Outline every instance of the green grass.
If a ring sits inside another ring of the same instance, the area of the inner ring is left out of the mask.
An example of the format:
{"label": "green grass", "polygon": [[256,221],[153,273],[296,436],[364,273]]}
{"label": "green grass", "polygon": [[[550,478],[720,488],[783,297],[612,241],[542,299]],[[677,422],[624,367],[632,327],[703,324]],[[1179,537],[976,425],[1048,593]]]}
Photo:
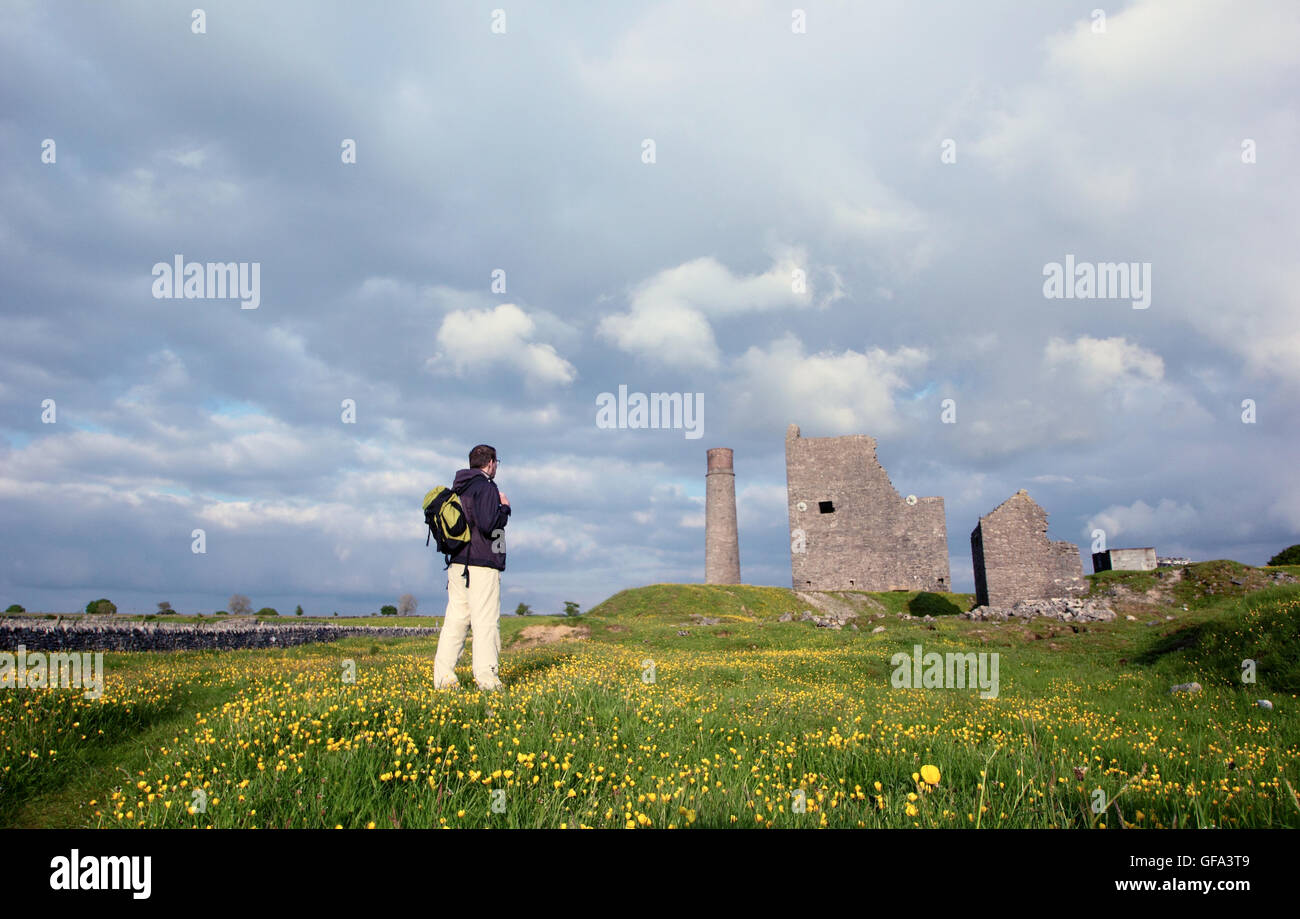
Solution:
{"label": "green grass", "polygon": [[1158,569],[1154,571],[1106,571],[1090,575],[1090,596],[1106,596],[1119,587],[1138,595],[1153,590],[1161,592],[1167,605],[1179,606],[1186,605],[1192,608],[1215,605],[1224,598],[1240,597],[1273,585],[1272,574],[1285,568],[1256,568],[1227,560],[1215,560],[1174,568]]}
{"label": "green grass", "polygon": [[[740,585],[657,584],[621,591],[588,611],[590,616],[631,620],[653,619],[683,621],[694,615],[738,621],[778,619],[783,613],[792,612],[797,616],[812,606],[790,589]],[[872,592],[860,591],[831,591],[830,596],[860,611],[881,611],[891,615],[899,613],[922,615],[931,610],[938,614],[954,614],[968,610],[973,606],[974,596],[970,594],[934,593],[911,591]],[[939,597],[947,606],[933,601]]]}
{"label": "green grass", "polygon": [[[1300,827],[1296,661],[1300,659],[1300,586],[1230,593],[1237,569],[1214,563],[1187,581],[1202,594],[1181,593],[1137,620],[1072,625],[1053,621],[975,622],[951,615],[905,620],[917,594],[842,595],[886,630],[834,631],[779,617],[808,607],[783,588],[663,584],[621,592],[581,617],[502,617],[502,694],[477,693],[462,659],[462,693],[432,690],[434,638],[370,637],[277,650],[105,655],[108,686],[103,700],[86,700],[73,690],[0,690],[0,823],[9,826],[414,826],[973,827],[1207,826]],[[998,652],[1000,663],[997,699],[958,689],[895,689],[891,657],[918,644],[926,651]],[[589,637],[516,651],[520,629],[580,624]],[[942,771],[938,785],[923,791],[912,776],[928,763]],[[1258,683],[1242,684],[1239,663],[1246,656],[1259,661]],[[1206,688],[1195,696],[1170,695],[1169,685],[1196,680]],[[195,784],[209,796],[205,813],[188,813]],[[1112,573],[1097,581],[1141,585],[1136,573]],[[1098,787],[1112,804],[1100,815],[1088,809]],[[344,661],[355,664],[356,683],[343,682]],[[1273,699],[1274,712],[1254,707],[1260,697]],[[717,625],[700,626],[692,616],[717,617]],[[969,596],[949,595],[945,602],[969,605]]]}
{"label": "green grass", "polygon": [[735,620],[758,619],[777,619],[782,613],[802,607],[792,591],[782,588],[739,585],[703,585],[658,584],[621,591],[589,610],[588,615],[600,618],[612,618],[626,620],[685,620],[693,615]]}
{"label": "green grass", "polygon": [[1216,612],[1216,616],[1179,630],[1152,645],[1141,658],[1144,663],[1164,663],[1168,657],[1174,664],[1163,668],[1166,672],[1179,668],[1195,671],[1220,686],[1238,686],[1242,684],[1243,661],[1255,661],[1255,685],[1260,693],[1300,694],[1300,595],[1295,587],[1274,587],[1255,594],[1226,601]]}

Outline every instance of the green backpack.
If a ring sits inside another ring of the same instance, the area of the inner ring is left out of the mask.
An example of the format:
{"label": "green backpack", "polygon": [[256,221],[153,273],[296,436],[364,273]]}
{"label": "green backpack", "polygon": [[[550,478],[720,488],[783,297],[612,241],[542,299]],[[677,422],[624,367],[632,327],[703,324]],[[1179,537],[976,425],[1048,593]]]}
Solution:
{"label": "green backpack", "polygon": [[453,557],[470,544],[471,536],[468,518],[461,503],[460,494],[452,489],[442,486],[437,486],[426,494],[423,500],[424,518],[430,533],[426,540],[426,547],[431,536],[436,542],[437,550],[444,555],[446,562],[445,568],[449,568]]}

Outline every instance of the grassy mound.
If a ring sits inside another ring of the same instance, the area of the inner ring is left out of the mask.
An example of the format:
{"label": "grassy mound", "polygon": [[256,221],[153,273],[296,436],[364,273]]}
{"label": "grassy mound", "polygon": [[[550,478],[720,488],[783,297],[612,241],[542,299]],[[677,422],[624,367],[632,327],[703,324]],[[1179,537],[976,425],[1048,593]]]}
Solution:
{"label": "grassy mound", "polygon": [[[817,611],[818,604],[809,601],[791,589],[742,585],[658,584],[621,591],[589,610],[588,615],[604,619],[658,620],[682,621],[693,615],[719,618],[725,621],[775,620],[788,611],[797,614],[808,608]],[[879,611],[889,614],[906,613],[919,617],[925,615],[953,615],[972,608],[973,595],[908,591],[875,592],[855,591],[831,591],[827,592],[804,592],[806,596],[816,596],[821,604],[854,610],[860,613]]]}
{"label": "grassy mound", "polygon": [[692,615],[738,620],[751,619],[776,619],[783,613],[794,609],[800,604],[790,589],[738,585],[657,584],[621,591],[587,611],[587,615],[607,619],[666,619],[678,622]]}
{"label": "grassy mound", "polygon": [[[1300,694],[1300,586],[1283,586],[1263,590],[1250,596],[1230,601],[1211,619],[1176,631],[1164,637],[1137,659],[1139,663],[1159,663],[1170,672],[1191,672],[1206,684],[1239,687],[1250,693],[1275,693]],[[1256,660],[1256,684],[1242,683],[1244,660]]]}
{"label": "grassy mound", "polygon": [[1178,567],[1162,568],[1151,571],[1106,571],[1090,575],[1090,596],[1171,606],[1187,606],[1190,610],[1219,603],[1225,598],[1239,597],[1276,585],[1275,576],[1287,573],[1276,569],[1262,569],[1227,560],[1215,560]]}

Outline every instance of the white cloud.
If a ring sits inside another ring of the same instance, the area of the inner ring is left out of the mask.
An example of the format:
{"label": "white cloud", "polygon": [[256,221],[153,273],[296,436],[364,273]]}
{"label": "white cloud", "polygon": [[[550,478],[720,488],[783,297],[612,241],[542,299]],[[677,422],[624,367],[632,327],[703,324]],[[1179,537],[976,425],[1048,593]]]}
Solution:
{"label": "white cloud", "polygon": [[1164,377],[1164,363],[1159,355],[1121,337],[1098,339],[1084,335],[1070,343],[1056,336],[1050,339],[1045,348],[1045,361],[1050,370],[1062,369],[1075,374],[1086,388],[1098,388],[1136,381],[1158,382]]}
{"label": "white cloud", "polygon": [[1106,16],[1106,33],[1093,34],[1091,18],[1079,22],[1070,30],[1048,40],[1049,68],[1096,98],[1122,95],[1129,99],[1133,93],[1171,92],[1201,98],[1204,91],[1230,86],[1266,88],[1269,70],[1294,64],[1294,50],[1300,43],[1300,18],[1285,13],[1285,3],[1276,9],[1284,15],[1252,14],[1241,6],[1208,0],[1140,0],[1124,10]]}
{"label": "white cloud", "polygon": [[1128,506],[1112,505],[1091,517],[1082,532],[1090,541],[1093,528],[1105,530],[1108,548],[1121,547],[1120,537],[1126,537],[1125,543],[1140,545],[1153,545],[1161,539],[1176,539],[1189,543],[1198,527],[1198,513],[1193,507],[1166,499],[1160,500],[1154,508],[1139,499]]}
{"label": "white cloud", "polygon": [[207,152],[201,148],[197,148],[192,150],[171,152],[164,155],[167,159],[179,165],[194,169],[201,168],[207,159]]}
{"label": "white cloud", "polygon": [[[621,349],[665,366],[718,368],[721,358],[710,320],[754,312],[825,305],[845,296],[842,280],[833,267],[822,269],[829,278],[829,290],[815,298],[813,271],[803,250],[787,247],[777,254],[770,268],[761,274],[738,276],[713,257],[702,257],[662,271],[636,285],[630,297],[630,311],[605,317],[599,324],[598,333]],[[796,291],[795,271],[803,272],[802,287]]]}
{"label": "white cloud", "polygon": [[889,434],[898,429],[896,394],[909,390],[908,374],[925,366],[929,360],[928,351],[904,346],[890,352],[877,347],[863,353],[850,349],[807,354],[798,337],[788,334],[765,347],[753,346],[733,362],[732,403],[736,416],[754,425],[784,430],[785,425],[794,421],[827,435],[868,431],[873,434]]}
{"label": "white cloud", "polygon": [[607,317],[599,323],[598,333],[622,350],[637,355],[663,366],[716,368],[720,361],[719,349],[707,318],[697,310],[678,304],[661,304],[655,309],[635,309],[631,312]]}
{"label": "white cloud", "polygon": [[549,384],[569,384],[577,377],[577,370],[549,344],[532,341],[536,328],[534,320],[517,305],[507,303],[491,309],[453,311],[445,316],[436,338],[442,352],[428,359],[426,366],[435,372],[445,366],[461,377],[472,374],[489,375],[504,365],[515,370],[531,382]]}

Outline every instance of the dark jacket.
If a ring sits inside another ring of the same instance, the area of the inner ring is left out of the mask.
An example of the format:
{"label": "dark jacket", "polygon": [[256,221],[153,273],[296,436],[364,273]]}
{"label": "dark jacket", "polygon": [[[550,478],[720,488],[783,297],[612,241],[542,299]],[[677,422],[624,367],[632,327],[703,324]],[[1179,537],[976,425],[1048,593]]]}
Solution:
{"label": "dark jacket", "polygon": [[[511,506],[501,504],[499,490],[481,469],[461,469],[456,474],[452,489],[461,495],[461,503],[470,522],[471,540],[468,546],[452,557],[452,564],[487,567],[504,571],[506,559],[504,548],[504,529],[510,515]],[[494,552],[491,545],[499,538],[500,552]]]}

